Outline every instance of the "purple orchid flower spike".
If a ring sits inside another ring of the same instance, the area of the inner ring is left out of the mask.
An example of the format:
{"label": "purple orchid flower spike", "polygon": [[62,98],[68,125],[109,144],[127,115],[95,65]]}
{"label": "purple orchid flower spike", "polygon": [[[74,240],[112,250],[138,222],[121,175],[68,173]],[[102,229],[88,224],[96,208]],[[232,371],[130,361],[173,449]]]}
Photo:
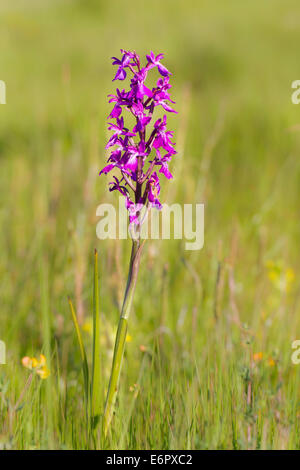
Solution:
{"label": "purple orchid flower spike", "polygon": [[[159,200],[160,189],[159,174],[169,179],[173,178],[168,166],[174,154],[176,154],[172,140],[173,133],[167,130],[167,116],[158,119],[151,125],[155,108],[160,105],[166,112],[177,113],[168,103],[174,103],[170,96],[169,91],[171,87],[169,80],[171,73],[161,62],[164,54],[155,55],[152,51],[146,57],[147,62],[144,68],[141,64],[140,57],[134,52],[121,49],[122,59],[113,57],[113,62],[118,68],[113,81],[117,80],[124,81],[128,73],[132,73],[129,90],[117,89],[115,94],[109,95],[109,102],[114,105],[109,117],[110,121],[107,129],[113,132],[106,145],[107,149],[115,147],[110,154],[107,165],[101,170],[100,174],[105,174],[117,169],[121,174],[121,179],[114,177],[114,181],[109,184],[110,191],[118,191],[125,197],[126,207],[129,213],[130,224],[139,225],[139,213],[142,205],[146,205],[160,209],[162,206]],[[157,81],[156,87],[151,89],[145,85],[148,74],[156,66],[161,76]],[[124,126],[124,110],[134,116],[135,122],[131,130]],[[158,173],[154,171],[158,167]]]}
{"label": "purple orchid flower spike", "polygon": [[[171,87],[169,80],[170,72],[161,62],[164,54],[155,55],[152,51],[146,56],[147,62],[144,68],[141,64],[140,57],[134,52],[121,49],[122,59],[113,57],[113,64],[118,67],[113,81],[117,80],[124,81],[128,73],[132,73],[128,91],[116,89],[116,95],[109,95],[109,102],[113,104],[113,108],[109,116],[109,120],[116,120],[108,123],[108,129],[113,132],[107,143],[106,148],[111,150],[106,166],[99,173],[106,174],[118,170],[119,176],[113,176],[113,180],[109,184],[109,191],[117,191],[125,198],[125,205],[128,212],[131,231],[137,234],[136,238],[132,237],[132,247],[128,277],[116,338],[112,367],[103,418],[103,427],[105,436],[108,431],[112,417],[118,386],[127,330],[127,324],[134,295],[143,244],[140,239],[140,229],[142,222],[143,212],[147,214],[151,208],[161,209],[162,205],[159,199],[160,195],[160,174],[169,179],[173,178],[168,166],[176,152],[173,141],[173,133],[167,129],[167,116],[153,120],[153,114],[159,105],[167,112],[177,112],[168,104],[173,102],[168,91]],[[161,76],[157,82],[156,87],[151,89],[145,85],[148,74],[155,66]],[[125,112],[130,113],[134,118],[134,123],[131,129],[125,127],[124,118]]]}

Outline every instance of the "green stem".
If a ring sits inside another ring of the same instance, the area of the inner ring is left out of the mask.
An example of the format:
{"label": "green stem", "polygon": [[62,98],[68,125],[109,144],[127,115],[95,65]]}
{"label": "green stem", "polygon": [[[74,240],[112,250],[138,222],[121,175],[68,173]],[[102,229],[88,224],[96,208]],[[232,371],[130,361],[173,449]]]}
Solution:
{"label": "green stem", "polygon": [[120,316],[115,343],[113,360],[111,373],[104,413],[103,426],[104,434],[106,435],[110,425],[117,394],[120,375],[125,346],[128,324],[128,319],[130,312],[134,295],[139,268],[141,254],[143,246],[138,238],[138,240],[132,240],[132,247],[130,263],[126,289]]}

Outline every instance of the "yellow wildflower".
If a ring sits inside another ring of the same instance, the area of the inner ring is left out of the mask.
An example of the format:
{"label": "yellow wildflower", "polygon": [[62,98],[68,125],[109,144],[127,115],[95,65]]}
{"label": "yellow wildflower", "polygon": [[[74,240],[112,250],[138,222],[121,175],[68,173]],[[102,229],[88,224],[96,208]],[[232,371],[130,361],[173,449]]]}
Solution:
{"label": "yellow wildflower", "polygon": [[290,290],[291,286],[295,279],[295,274],[293,268],[284,268],[280,262],[276,263],[272,261],[268,261],[266,264],[268,271],[268,276],[270,280],[277,289],[282,292],[287,292]]}
{"label": "yellow wildflower", "polygon": [[256,362],[260,362],[263,358],[263,353],[261,352],[256,352],[258,353],[254,353],[253,356],[253,360]]}
{"label": "yellow wildflower", "polygon": [[276,365],[275,360],[271,357],[269,358],[268,359],[268,364],[270,367],[274,367]]}
{"label": "yellow wildflower", "polygon": [[46,367],[48,366],[44,366],[41,368],[36,370],[36,372],[40,377],[41,379],[45,379],[49,377],[50,373],[50,370]]}
{"label": "yellow wildflower", "polygon": [[132,340],[132,336],[128,334],[126,336],[126,342],[131,342]]}
{"label": "yellow wildflower", "polygon": [[26,368],[33,371],[38,374],[41,379],[45,379],[50,376],[50,371],[47,366],[46,361],[46,357],[42,354],[41,353],[39,361],[38,359],[34,357],[30,357],[26,356],[22,358],[22,365]]}
{"label": "yellow wildflower", "polygon": [[26,356],[22,358],[22,362],[21,360],[23,366],[27,368],[32,369],[32,359],[30,357]]}
{"label": "yellow wildflower", "polygon": [[82,330],[86,332],[87,333],[92,334],[93,330],[93,322],[92,317],[88,317],[85,321],[82,326]]}
{"label": "yellow wildflower", "polygon": [[291,268],[287,268],[285,272],[285,276],[287,281],[290,283],[294,281],[295,279],[295,273],[293,269]]}

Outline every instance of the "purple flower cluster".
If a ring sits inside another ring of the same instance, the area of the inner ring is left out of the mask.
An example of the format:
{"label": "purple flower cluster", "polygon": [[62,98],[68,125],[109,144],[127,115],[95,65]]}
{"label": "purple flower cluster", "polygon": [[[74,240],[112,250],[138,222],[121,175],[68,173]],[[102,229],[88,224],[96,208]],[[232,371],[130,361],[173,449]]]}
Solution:
{"label": "purple flower cluster", "polygon": [[[140,58],[135,52],[126,51],[121,49],[122,59],[113,57],[113,64],[118,67],[114,80],[125,80],[128,73],[132,74],[129,91],[116,89],[116,95],[109,95],[109,102],[115,104],[108,118],[116,122],[109,122],[108,129],[113,132],[105,148],[113,148],[108,159],[108,164],[99,172],[106,174],[116,168],[120,170],[121,174],[119,178],[113,176],[114,181],[109,184],[109,191],[118,190],[126,199],[126,207],[129,213],[129,222],[139,224],[139,215],[142,207],[147,204],[160,210],[162,206],[159,200],[160,189],[159,172],[169,179],[173,177],[167,165],[176,153],[172,140],[173,132],[167,130],[167,116],[156,120],[150,129],[154,111],[157,106],[161,106],[167,112],[177,112],[169,105],[175,101],[172,101],[168,92],[171,87],[168,79],[171,74],[165,66],[161,64],[163,53],[155,56],[153,52],[146,56],[147,66],[141,67]],[[156,67],[160,75],[155,88],[149,89],[145,84],[149,71]],[[130,112],[134,118],[134,125],[131,131],[125,126],[122,114],[125,110]],[[130,188],[133,192],[133,198],[130,192]]]}

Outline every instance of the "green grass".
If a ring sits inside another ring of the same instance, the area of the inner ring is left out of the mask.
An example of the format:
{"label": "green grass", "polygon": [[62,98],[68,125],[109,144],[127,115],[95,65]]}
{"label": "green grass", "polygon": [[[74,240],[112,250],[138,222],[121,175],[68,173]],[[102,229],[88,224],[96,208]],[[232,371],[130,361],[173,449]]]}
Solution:
{"label": "green grass", "polygon": [[[0,339],[7,343],[7,365],[0,365],[0,448],[19,449],[55,448],[60,449],[108,448],[121,449],[299,449],[300,367],[291,363],[291,341],[300,338],[300,257],[299,253],[300,143],[300,108],[291,103],[291,82],[300,78],[299,50],[300,32],[297,21],[300,9],[298,0],[252,2],[170,0],[146,2],[80,0],[40,1],[3,1],[0,8],[1,78],[7,84],[7,105],[0,105]],[[92,440],[86,431],[86,398],[82,359],[68,303],[71,297],[81,328],[90,370],[92,366],[93,343],[89,325],[93,315],[93,271],[95,247],[99,254],[100,353],[101,412],[110,374],[114,340],[125,286],[131,241],[101,241],[96,238],[96,208],[100,203],[117,201],[107,190],[107,178],[97,176],[105,160],[107,94],[113,91],[111,58],[120,48],[135,49],[142,55],[152,50],[165,53],[165,64],[171,69],[178,116],[170,117],[170,126],[174,129],[179,153],[172,165],[176,178],[162,188],[167,203],[205,202],[205,246],[200,252],[184,251],[184,241],[148,241],[144,247],[127,342],[116,409],[110,434],[105,440],[96,432]],[[51,376],[43,382],[36,376],[28,382],[30,372],[21,366],[22,356],[38,356],[44,353],[51,368]],[[295,272],[288,289],[277,284],[278,277],[284,279],[291,268]],[[258,352],[264,353],[259,363],[251,358]],[[278,266],[271,270],[269,260]]]}

